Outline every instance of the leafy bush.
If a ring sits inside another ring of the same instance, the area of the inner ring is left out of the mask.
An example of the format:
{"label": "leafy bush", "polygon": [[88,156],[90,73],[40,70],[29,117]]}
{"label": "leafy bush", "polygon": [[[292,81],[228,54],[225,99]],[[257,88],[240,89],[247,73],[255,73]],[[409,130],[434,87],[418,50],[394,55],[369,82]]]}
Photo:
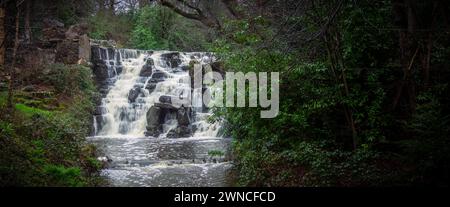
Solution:
{"label": "leafy bush", "polygon": [[[15,106],[15,113],[11,116],[6,116],[7,112],[0,114],[1,145],[0,150],[0,186],[76,186],[97,185],[102,181],[99,177],[99,171],[103,166],[96,161],[95,147],[93,148],[84,141],[90,130],[91,112],[94,106],[94,98],[97,93],[92,79],[91,69],[82,66],[72,65],[53,64],[48,66],[50,73],[36,77],[44,86],[39,87],[55,91],[47,93],[45,98],[53,98],[60,107],[52,109],[37,108],[43,104],[35,105],[36,101],[43,100],[41,92],[37,97],[36,92],[16,91]],[[4,99],[4,92],[0,99]],[[5,108],[1,107],[2,113]]]}

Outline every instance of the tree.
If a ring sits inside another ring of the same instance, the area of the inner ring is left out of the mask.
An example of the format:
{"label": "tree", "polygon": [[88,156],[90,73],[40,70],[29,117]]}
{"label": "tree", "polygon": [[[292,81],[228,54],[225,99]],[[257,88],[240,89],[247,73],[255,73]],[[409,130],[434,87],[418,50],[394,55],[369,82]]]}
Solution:
{"label": "tree", "polygon": [[1,5],[0,10],[0,62],[1,70],[4,70],[3,65],[4,67],[5,61],[5,46],[6,38],[5,22],[5,10],[3,6],[4,5]]}

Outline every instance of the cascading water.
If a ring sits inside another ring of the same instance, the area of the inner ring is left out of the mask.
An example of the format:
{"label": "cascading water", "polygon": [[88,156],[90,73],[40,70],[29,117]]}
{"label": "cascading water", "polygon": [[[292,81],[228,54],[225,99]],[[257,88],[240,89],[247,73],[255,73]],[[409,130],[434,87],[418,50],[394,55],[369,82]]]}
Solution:
{"label": "cascading water", "polygon": [[[176,107],[175,101],[188,101],[192,100],[193,104],[201,103],[201,88],[193,90],[189,69],[190,63],[208,64],[215,60],[209,53],[183,53],[164,51],[141,51],[137,50],[105,48],[98,46],[92,46],[94,69],[97,77],[105,77],[99,82],[104,83],[103,89],[104,95],[93,119],[93,132],[94,136],[90,138],[104,152],[105,156],[102,160],[109,160],[109,166],[103,172],[113,186],[222,186],[227,185],[227,177],[226,173],[231,166],[227,159],[229,139],[216,137],[220,127],[219,123],[208,124],[207,120],[210,115],[207,109],[200,107]],[[224,156],[214,157],[209,155],[209,151],[224,151]]]}

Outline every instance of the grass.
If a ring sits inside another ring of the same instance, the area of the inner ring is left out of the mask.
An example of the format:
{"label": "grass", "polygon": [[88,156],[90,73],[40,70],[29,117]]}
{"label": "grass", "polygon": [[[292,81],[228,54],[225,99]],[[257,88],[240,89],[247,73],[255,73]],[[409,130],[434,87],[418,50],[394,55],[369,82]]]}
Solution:
{"label": "grass", "polygon": [[22,104],[18,103],[20,104],[15,104],[15,109],[17,110],[26,116],[30,117],[34,115],[50,116],[52,113],[53,112],[37,108],[32,107]]}

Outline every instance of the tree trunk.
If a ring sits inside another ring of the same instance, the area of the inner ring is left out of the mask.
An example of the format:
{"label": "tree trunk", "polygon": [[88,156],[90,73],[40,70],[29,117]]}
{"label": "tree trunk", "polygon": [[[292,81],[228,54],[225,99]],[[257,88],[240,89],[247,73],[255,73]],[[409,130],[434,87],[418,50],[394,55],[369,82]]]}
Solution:
{"label": "tree trunk", "polygon": [[13,93],[14,89],[15,73],[16,56],[18,47],[19,45],[19,33],[20,13],[20,9],[18,4],[17,7],[17,11],[15,21],[15,35],[14,46],[13,50],[11,68],[10,66],[9,75],[8,94],[7,105],[8,103],[8,108],[12,109],[13,107]]}
{"label": "tree trunk", "polygon": [[109,0],[109,6],[108,4],[109,8],[108,8],[110,13],[113,15],[115,14],[115,7],[116,1],[114,0]]}
{"label": "tree trunk", "polygon": [[30,9],[32,2],[32,0],[26,0],[25,11],[24,28],[25,37],[25,41],[26,43],[30,43],[31,41],[31,35],[30,18]]}
{"label": "tree trunk", "polygon": [[5,10],[4,8],[0,8],[0,64],[1,70],[4,70],[5,58],[5,45],[6,41],[5,40],[6,32],[4,24],[5,24]]}

